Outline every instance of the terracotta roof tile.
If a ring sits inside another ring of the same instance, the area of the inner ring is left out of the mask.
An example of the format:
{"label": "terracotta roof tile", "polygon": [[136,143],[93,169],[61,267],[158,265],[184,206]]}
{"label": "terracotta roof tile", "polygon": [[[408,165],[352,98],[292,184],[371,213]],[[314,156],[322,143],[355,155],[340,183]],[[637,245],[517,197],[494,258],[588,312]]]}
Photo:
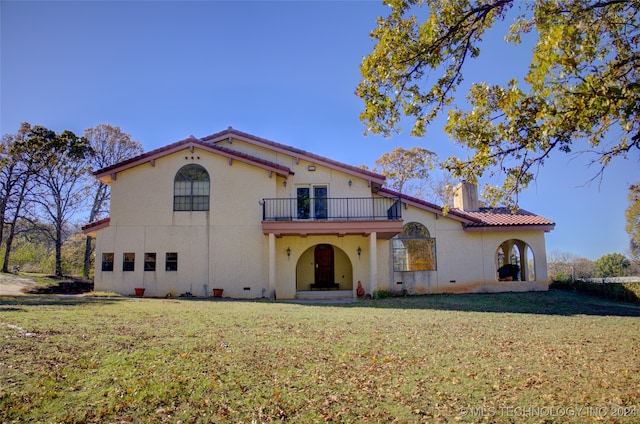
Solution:
{"label": "terracotta roof tile", "polygon": [[101,229],[109,226],[110,222],[110,217],[107,217],[102,219],[92,222],[81,227],[84,233],[87,233]]}
{"label": "terracotta roof tile", "polygon": [[467,215],[476,218],[481,222],[470,223],[466,226],[484,227],[482,226],[555,226],[554,222],[548,219],[520,208],[516,213],[512,213],[508,208],[481,208],[480,210],[474,211],[459,211]]}
{"label": "terracotta roof tile", "polygon": [[293,173],[288,167],[250,155],[246,153],[240,152],[209,143],[195,138],[188,138],[153,150],[104,168],[94,171],[93,175],[97,176],[106,174],[114,170],[120,170],[135,166],[151,158],[161,157],[165,154],[183,146],[193,145],[213,151],[217,151],[221,153],[268,167],[278,170],[285,175]]}
{"label": "terracotta roof tile", "polygon": [[[525,210],[519,209],[517,213],[513,213],[507,208],[500,207],[496,208],[484,208],[474,211],[465,211],[458,209],[449,209],[447,216],[453,219],[461,222],[465,229],[469,231],[507,231],[511,228],[517,227],[538,230],[550,231],[555,226],[554,222],[548,219]],[[382,187],[377,193],[384,196],[400,197],[403,201],[425,210],[444,215],[444,211],[442,207],[427,201],[404,194],[399,193],[386,187]]]}

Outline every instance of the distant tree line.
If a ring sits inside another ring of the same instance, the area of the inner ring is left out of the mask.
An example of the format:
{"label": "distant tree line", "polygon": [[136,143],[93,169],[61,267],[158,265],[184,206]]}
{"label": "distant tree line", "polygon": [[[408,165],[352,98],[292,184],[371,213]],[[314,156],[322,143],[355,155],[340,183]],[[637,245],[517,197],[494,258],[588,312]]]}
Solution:
{"label": "distant tree line", "polygon": [[88,278],[92,268],[93,241],[81,233],[81,225],[105,217],[109,208],[109,191],[107,186],[93,178],[91,170],[102,168],[142,153],[142,145],[121,131],[119,127],[103,124],[87,129],[82,137],[68,130],[58,133],[42,126],[23,123],[15,134],[3,134],[0,146],[0,248],[2,266],[1,271],[6,273],[25,266],[34,271],[51,272],[57,276],[80,273]]}
{"label": "distant tree line", "polygon": [[620,253],[612,253],[606,254],[595,260],[590,260],[570,253],[557,251],[550,251],[547,256],[548,278],[553,281],[572,281],[589,278],[623,277],[630,276],[640,276],[640,261],[628,258],[624,255]]}

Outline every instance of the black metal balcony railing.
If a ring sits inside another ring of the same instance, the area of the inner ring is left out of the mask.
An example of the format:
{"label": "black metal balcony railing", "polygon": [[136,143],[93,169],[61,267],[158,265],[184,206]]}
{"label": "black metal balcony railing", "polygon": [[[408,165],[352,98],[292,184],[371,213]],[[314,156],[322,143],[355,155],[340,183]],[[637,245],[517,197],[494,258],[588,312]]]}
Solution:
{"label": "black metal balcony railing", "polygon": [[263,214],[263,221],[323,220],[396,220],[401,219],[401,203],[399,198],[312,198],[308,199],[286,198],[268,198],[262,200]]}

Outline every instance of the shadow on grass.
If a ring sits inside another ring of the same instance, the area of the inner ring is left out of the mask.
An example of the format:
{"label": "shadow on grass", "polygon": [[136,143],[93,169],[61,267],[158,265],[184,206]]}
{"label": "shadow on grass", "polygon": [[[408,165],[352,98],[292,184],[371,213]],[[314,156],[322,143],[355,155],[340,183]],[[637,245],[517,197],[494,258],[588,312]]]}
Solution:
{"label": "shadow on grass", "polygon": [[[264,299],[231,299],[227,298],[215,300],[202,298],[173,298],[172,301],[201,301],[213,304],[231,302],[260,302],[277,304],[298,304],[313,307],[367,308],[431,310],[470,312],[505,313],[537,314],[565,316],[583,315],[602,316],[640,317],[640,306],[606,299],[574,291],[553,289],[545,292],[522,292],[471,294],[440,294],[393,297],[382,299],[363,299],[355,301],[298,301],[294,300],[272,301]],[[107,305],[132,299],[125,297],[95,297],[52,295],[29,295],[25,296],[0,296],[0,312],[19,311],[24,307],[39,306],[64,306]],[[166,299],[147,299],[151,302]]]}
{"label": "shadow on grass", "polygon": [[21,307],[41,306],[81,306],[91,304],[109,304],[124,300],[124,298],[111,297],[111,298],[106,297],[102,298],[98,297],[88,297],[72,295],[23,295],[21,296],[0,296],[0,312],[16,311],[23,310]]}
{"label": "shadow on grass", "polygon": [[550,290],[545,292],[466,294],[441,294],[397,297],[382,299],[361,300],[356,303],[350,303],[325,306],[407,309],[442,310],[468,312],[514,313],[569,316],[578,315],[609,316],[640,317],[640,306],[605,299],[581,293],[562,290]]}

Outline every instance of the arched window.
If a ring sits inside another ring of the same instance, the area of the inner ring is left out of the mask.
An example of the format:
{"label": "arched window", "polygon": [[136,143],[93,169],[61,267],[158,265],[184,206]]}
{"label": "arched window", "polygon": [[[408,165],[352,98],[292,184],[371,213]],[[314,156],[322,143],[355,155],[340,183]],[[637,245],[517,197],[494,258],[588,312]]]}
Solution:
{"label": "arched window", "polygon": [[209,174],[202,166],[194,164],[183,166],[176,174],[174,184],[174,211],[209,211],[209,197],[210,185]]}
{"label": "arched window", "polygon": [[428,229],[422,224],[415,222],[411,222],[404,225],[402,232],[392,240],[394,271],[415,271],[436,270],[436,251],[435,238],[431,238]]}

